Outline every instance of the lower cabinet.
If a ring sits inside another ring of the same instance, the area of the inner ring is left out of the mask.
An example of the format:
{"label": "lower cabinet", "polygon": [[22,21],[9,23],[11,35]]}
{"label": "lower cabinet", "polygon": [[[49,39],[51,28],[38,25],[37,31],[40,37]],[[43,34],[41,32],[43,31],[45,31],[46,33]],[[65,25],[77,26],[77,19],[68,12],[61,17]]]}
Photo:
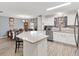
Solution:
{"label": "lower cabinet", "polygon": [[53,32],[53,40],[56,41],[68,44],[75,45],[76,45],[74,37],[74,34],[69,33],[57,32]]}

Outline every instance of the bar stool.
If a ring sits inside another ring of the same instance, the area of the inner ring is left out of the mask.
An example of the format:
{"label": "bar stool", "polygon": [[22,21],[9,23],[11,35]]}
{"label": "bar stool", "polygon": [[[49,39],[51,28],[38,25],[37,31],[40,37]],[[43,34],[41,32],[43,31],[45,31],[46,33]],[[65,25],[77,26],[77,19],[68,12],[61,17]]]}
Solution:
{"label": "bar stool", "polygon": [[21,39],[16,37],[16,35],[20,34],[20,32],[19,31],[15,31],[15,42],[16,40],[15,45],[15,54],[17,52],[17,48],[19,51],[19,48],[23,48],[23,40],[21,40]]}

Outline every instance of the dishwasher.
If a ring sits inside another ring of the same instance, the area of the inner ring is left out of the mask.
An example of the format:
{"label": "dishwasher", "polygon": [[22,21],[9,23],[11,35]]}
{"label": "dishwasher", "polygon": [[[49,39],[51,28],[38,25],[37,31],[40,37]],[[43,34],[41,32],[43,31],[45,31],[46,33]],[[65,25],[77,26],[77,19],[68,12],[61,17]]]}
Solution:
{"label": "dishwasher", "polygon": [[46,30],[46,35],[50,36],[46,39],[49,41],[52,41],[53,43],[53,31],[51,29],[53,28],[47,27]]}

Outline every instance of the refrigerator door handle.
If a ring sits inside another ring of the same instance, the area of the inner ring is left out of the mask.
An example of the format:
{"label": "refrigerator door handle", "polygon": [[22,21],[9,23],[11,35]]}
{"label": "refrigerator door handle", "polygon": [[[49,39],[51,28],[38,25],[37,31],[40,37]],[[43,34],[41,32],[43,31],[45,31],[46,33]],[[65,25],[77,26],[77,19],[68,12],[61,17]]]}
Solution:
{"label": "refrigerator door handle", "polygon": [[76,35],[77,35],[76,32],[76,20],[78,23],[78,13],[76,13],[76,15],[74,25],[74,34],[75,42],[78,49],[78,39]]}

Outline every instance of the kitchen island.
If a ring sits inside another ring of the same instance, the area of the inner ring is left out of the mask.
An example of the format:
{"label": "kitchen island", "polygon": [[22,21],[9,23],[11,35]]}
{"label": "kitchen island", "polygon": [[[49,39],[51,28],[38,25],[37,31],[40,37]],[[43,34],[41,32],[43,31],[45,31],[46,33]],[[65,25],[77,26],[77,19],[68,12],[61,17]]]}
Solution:
{"label": "kitchen island", "polygon": [[19,38],[23,40],[23,55],[26,56],[46,56],[47,54],[47,38],[48,36],[43,33],[45,32],[41,31],[27,31],[29,32],[24,32],[16,36]]}

